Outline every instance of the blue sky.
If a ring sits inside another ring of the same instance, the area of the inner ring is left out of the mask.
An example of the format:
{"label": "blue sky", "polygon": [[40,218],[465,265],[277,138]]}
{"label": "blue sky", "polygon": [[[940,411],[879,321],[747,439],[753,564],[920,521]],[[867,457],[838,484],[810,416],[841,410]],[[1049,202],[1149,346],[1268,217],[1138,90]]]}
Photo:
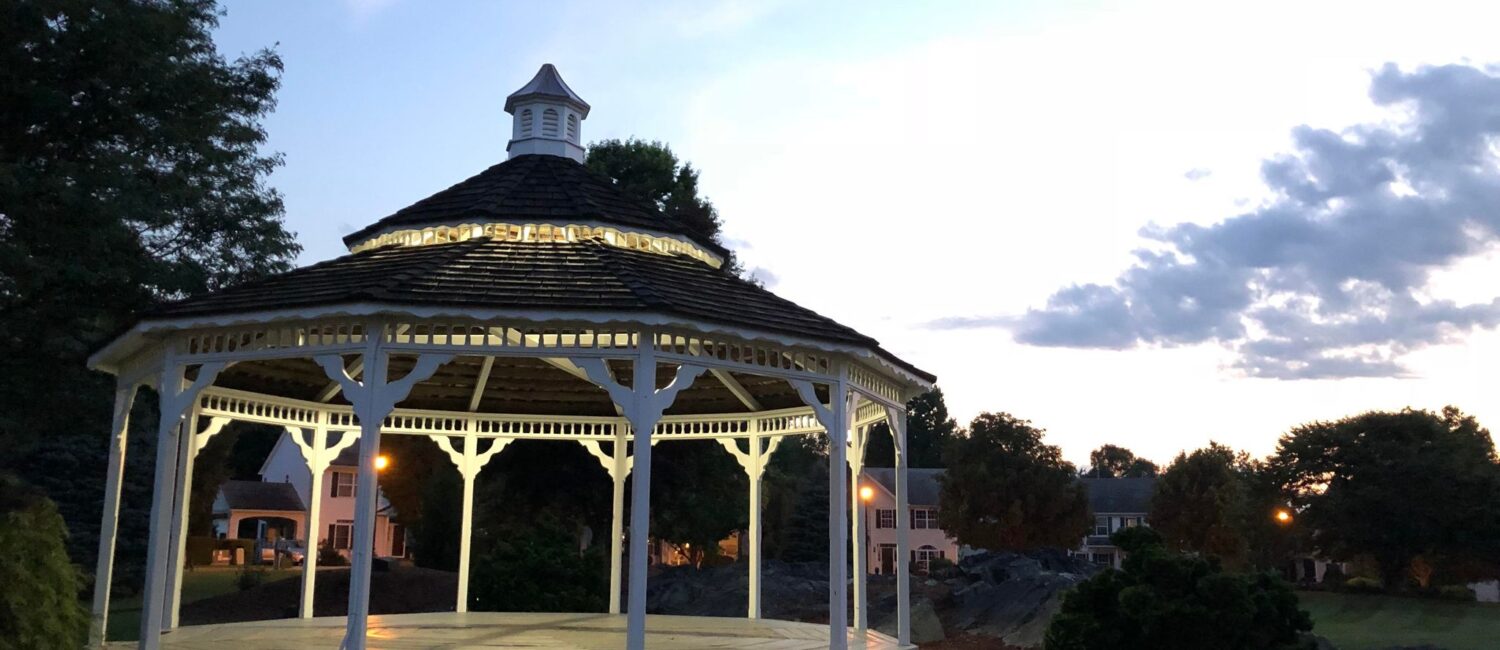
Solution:
{"label": "blue sky", "polygon": [[[287,164],[273,176],[310,263],[343,253],[338,237],[502,160],[510,123],[502,99],[549,61],[593,107],[583,139],[635,136],[666,141],[703,171],[703,190],[719,206],[731,243],[782,295],[858,328],[939,377],[961,422],[982,410],[1005,410],[1036,421],[1074,461],[1102,442],[1121,443],[1158,460],[1213,439],[1264,454],[1290,425],[1375,408],[1459,406],[1500,427],[1499,334],[1500,220],[1487,205],[1497,177],[1494,114],[1456,109],[1486,103],[1499,82],[1495,9],[1476,3],[1424,3],[1420,14],[1401,4],[1266,2],[1228,11],[1186,2],[986,3],[836,2],[522,3],[350,0],[343,2],[230,1],[216,40],[228,55],[274,45],[287,63],[277,112],[265,124]],[[1476,145],[1474,160],[1420,145],[1450,136]]]}

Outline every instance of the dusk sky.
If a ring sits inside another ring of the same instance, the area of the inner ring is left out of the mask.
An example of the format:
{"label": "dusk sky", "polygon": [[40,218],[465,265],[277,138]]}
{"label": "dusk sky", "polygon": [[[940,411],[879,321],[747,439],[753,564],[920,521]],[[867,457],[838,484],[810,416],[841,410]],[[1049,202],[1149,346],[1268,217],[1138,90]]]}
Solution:
{"label": "dusk sky", "polygon": [[503,100],[549,61],[592,107],[582,139],[638,137],[663,141],[702,171],[702,191],[720,209],[729,246],[776,293],[874,336],[896,354],[937,375],[961,424],[982,410],[1007,411],[1034,422],[1077,463],[1102,442],[1121,444],[1159,462],[1214,439],[1262,456],[1294,424],[1380,408],[1457,406],[1500,428],[1500,69],[1500,3],[1257,2],[1228,11],[1199,2],[1068,3],[758,2],[594,2],[228,1],[217,42],[228,56],[275,45],[286,64],[278,110],[265,125],[287,164],[272,176],[309,263],[342,255],[341,236],[503,160],[511,124]]}

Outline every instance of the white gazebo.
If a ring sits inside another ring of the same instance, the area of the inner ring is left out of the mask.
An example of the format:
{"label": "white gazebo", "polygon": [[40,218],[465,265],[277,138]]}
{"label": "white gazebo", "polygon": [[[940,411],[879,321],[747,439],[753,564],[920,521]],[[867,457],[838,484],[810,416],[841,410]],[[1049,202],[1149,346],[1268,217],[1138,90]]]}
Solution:
{"label": "white gazebo", "polygon": [[[748,476],[748,619],[760,619],[760,479],[784,436],[828,434],[830,445],[830,572],[828,648],[841,648],[867,628],[864,552],[853,552],[853,622],[848,619],[850,541],[864,539],[851,481],[859,475],[870,426],[889,421],[897,449],[899,557],[906,558],[904,402],[931,387],[934,378],[881,349],[874,340],[721,270],[727,251],[649,204],[633,199],[582,165],[581,124],[590,110],[549,64],[504,103],[514,122],[508,160],[345,237],[350,254],[270,278],[161,306],[95,353],[89,364],[118,377],[93,609],[93,647],[99,647],[105,630],[128,416],[138,386],[149,385],[159,394],[161,415],[139,647],[155,649],[178,623],[190,482],[195,454],[228,422],[236,420],[284,427],[303,452],[318,495],[321,472],[341,450],[361,440],[349,604],[342,647],[366,648],[376,480],[375,464],[383,435],[425,435],[447,453],[464,479],[461,554],[455,611],[466,612],[474,479],[513,439],[549,440],[583,445],[614,481],[609,613],[623,616],[628,649],[645,648],[648,533],[652,445],[662,441],[714,439],[736,458]],[[908,561],[898,562],[898,642],[909,642]],[[309,552],[303,572],[299,618],[311,619],[317,554]],[[629,523],[623,521],[626,476],[634,472]],[[622,557],[628,540],[628,598],[621,602]],[[319,531],[318,499],[311,500],[306,530]],[[845,279],[829,288],[849,290]]]}

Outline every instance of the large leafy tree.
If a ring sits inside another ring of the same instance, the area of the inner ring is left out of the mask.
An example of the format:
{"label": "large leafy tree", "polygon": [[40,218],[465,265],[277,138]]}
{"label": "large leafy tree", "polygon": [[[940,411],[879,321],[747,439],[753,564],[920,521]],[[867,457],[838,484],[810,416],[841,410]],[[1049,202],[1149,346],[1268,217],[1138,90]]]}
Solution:
{"label": "large leafy tree", "polygon": [[[82,459],[72,486],[50,493],[88,550],[96,533],[100,481],[77,477],[102,474],[110,405],[109,379],[85,368],[86,355],[155,301],[193,294],[288,268],[299,248],[283,225],[281,197],[265,183],[281,157],[260,150],[267,136],[260,122],[273,107],[282,62],[273,51],[261,51],[229,62],[218,53],[210,36],[220,13],[212,0],[111,0],[105,1],[11,0],[0,23],[0,203],[0,392],[6,403],[0,411],[0,464],[14,464],[31,481],[57,470],[33,459],[58,455],[46,450],[24,453],[37,441],[74,448],[67,438],[81,434],[91,441],[92,459]],[[73,560],[91,562],[91,550]],[[138,505],[125,502],[126,517]]]}
{"label": "large leafy tree", "polygon": [[1242,563],[1248,551],[1245,531],[1248,497],[1241,470],[1248,459],[1226,446],[1211,442],[1208,447],[1179,454],[1159,476],[1151,504],[1150,525],[1162,534],[1169,549],[1212,555],[1232,564]]}
{"label": "large leafy tree", "polygon": [[[943,449],[958,436],[959,425],[949,415],[941,387],[911,399],[906,405],[907,417],[907,427],[908,467],[939,468],[944,467],[942,456]],[[866,465],[872,467],[894,467],[894,447],[888,426],[883,422],[872,428],[866,454]]]}
{"label": "large leafy tree", "polygon": [[[588,168],[612,178],[620,188],[652,203],[669,216],[679,220],[691,229],[722,246],[722,221],[712,203],[705,197],[699,196],[699,171],[689,163],[681,163],[666,143],[629,138],[625,140],[611,139],[590,143],[586,161]],[[724,267],[734,273],[742,271],[732,252]]]}
{"label": "large leafy tree", "polygon": [[994,550],[1024,550],[1042,547],[1073,547],[1086,534],[1090,521],[1086,493],[1076,478],[1076,467],[1062,459],[1059,447],[1043,444],[1044,431],[1007,413],[982,413],[972,421],[966,434],[949,445],[945,457],[947,470],[940,480],[939,524],[962,544]]}
{"label": "large leafy tree", "polygon": [[1105,444],[1090,453],[1090,466],[1084,476],[1096,478],[1131,478],[1154,477],[1158,475],[1158,468],[1154,462],[1138,457],[1129,449],[1111,444]]}
{"label": "large leafy tree", "polygon": [[1421,584],[1428,580],[1427,566],[1458,580],[1496,576],[1496,558],[1500,558],[1500,467],[1490,433],[1473,418],[1450,406],[1439,414],[1424,410],[1374,411],[1332,422],[1316,422],[1296,427],[1280,439],[1274,460],[1301,509],[1300,517],[1313,532],[1312,543],[1323,553],[1338,560],[1366,554],[1377,561],[1388,584],[1400,584],[1409,575]]}
{"label": "large leafy tree", "polygon": [[1119,531],[1112,540],[1128,553],[1121,571],[1107,570],[1082,583],[1066,595],[1045,636],[1045,650],[1133,650],[1146,647],[1158,650],[1312,650],[1316,643],[1303,633],[1313,629],[1309,614],[1300,609],[1296,595],[1287,584],[1272,574],[1237,574],[1224,572],[1215,558],[1174,553],[1165,548],[1157,531],[1138,527]]}

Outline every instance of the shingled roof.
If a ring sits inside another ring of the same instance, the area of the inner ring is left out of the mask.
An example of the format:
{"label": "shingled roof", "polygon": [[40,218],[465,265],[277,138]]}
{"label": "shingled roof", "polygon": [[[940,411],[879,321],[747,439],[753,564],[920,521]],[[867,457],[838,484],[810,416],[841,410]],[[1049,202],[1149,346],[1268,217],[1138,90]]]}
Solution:
{"label": "shingled roof", "polygon": [[305,506],[295,488],[289,483],[234,480],[225,482],[220,488],[220,492],[229,508],[239,510],[294,511],[305,511]]}
{"label": "shingled roof", "polygon": [[472,177],[419,201],[345,237],[345,245],[352,246],[388,229],[482,222],[524,223],[533,222],[560,223],[588,221],[681,235],[722,257],[728,252],[710,238],[662,212],[650,203],[625,193],[610,179],[569,158],[549,155],[522,155],[495,165]]}
{"label": "shingled roof", "polygon": [[1080,478],[1087,491],[1091,511],[1097,514],[1148,514],[1156,482],[1156,478]]}

